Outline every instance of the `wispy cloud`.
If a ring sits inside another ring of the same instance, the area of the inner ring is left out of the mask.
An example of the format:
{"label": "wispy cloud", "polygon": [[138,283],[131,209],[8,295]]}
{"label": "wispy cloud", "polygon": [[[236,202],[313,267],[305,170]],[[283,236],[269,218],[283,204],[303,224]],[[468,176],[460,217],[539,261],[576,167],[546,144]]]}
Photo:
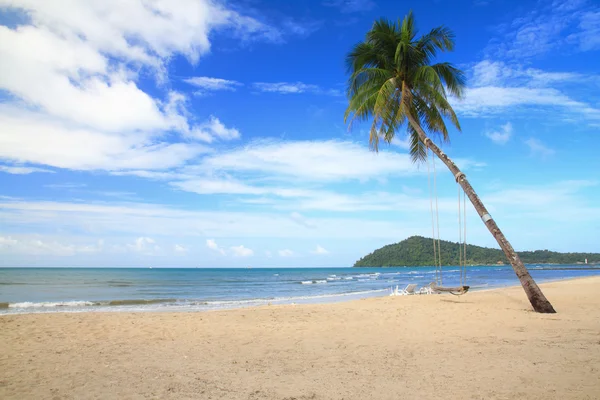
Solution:
{"label": "wispy cloud", "polygon": [[34,173],[55,173],[55,171],[43,168],[33,167],[16,166],[12,166],[0,165],[0,172],[8,173],[9,174],[24,175]]}
{"label": "wispy cloud", "polygon": [[179,244],[175,244],[173,247],[173,251],[176,253],[186,253],[188,252],[188,248],[185,246]]}
{"label": "wispy cloud", "polygon": [[409,176],[423,173],[412,162],[408,154],[390,151],[372,152],[364,145],[354,142],[333,140],[317,141],[294,141],[256,140],[245,146],[206,156],[195,166],[186,167],[183,172],[192,176],[206,175],[215,176],[236,173],[244,174],[247,182],[254,177],[266,177],[272,180],[275,176],[282,180],[297,179],[320,182],[347,180],[367,180],[389,176]]}
{"label": "wispy cloud", "polygon": [[301,214],[297,212],[293,212],[290,214],[290,218],[295,222],[299,224],[308,228],[314,229],[317,226],[307,218]]}
{"label": "wispy cloud", "polygon": [[329,254],[329,251],[322,247],[323,246],[317,245],[315,249],[311,252],[312,254],[321,255],[325,255]]}
{"label": "wispy cloud", "polygon": [[323,6],[329,7],[333,7],[338,8],[341,12],[346,13],[350,13],[368,11],[372,9],[376,6],[375,2],[372,0],[327,0],[323,2]]}
{"label": "wispy cloud", "polygon": [[291,34],[296,35],[301,37],[305,37],[310,35],[320,29],[323,25],[323,21],[300,21],[294,20],[287,18],[282,23],[282,29]]}
{"label": "wispy cloud", "polygon": [[194,94],[203,95],[211,92],[220,91],[235,91],[239,87],[243,85],[242,83],[236,81],[217,78],[207,77],[202,76],[198,77],[192,77],[184,79],[183,81],[200,89]]}
{"label": "wispy cloud", "polygon": [[557,152],[555,150],[550,148],[543,143],[538,139],[534,138],[530,138],[525,141],[525,143],[530,149],[532,155],[540,156],[545,158],[553,155]]}
{"label": "wispy cloud", "polygon": [[100,252],[104,250],[104,241],[99,239],[96,243],[88,244],[84,244],[68,243],[54,239],[48,239],[35,236],[25,237],[0,236],[0,253],[5,254],[39,255],[56,256],[73,256],[77,254],[90,254]]}
{"label": "wispy cloud", "polygon": [[240,246],[234,246],[230,247],[230,251],[231,250],[234,257],[249,257],[254,255],[254,251],[253,250],[248,248],[243,245],[238,245]]}
{"label": "wispy cloud", "polygon": [[471,78],[469,82],[470,86],[480,87],[493,85],[496,86],[503,86],[505,85],[535,87],[544,86],[555,83],[582,82],[591,80],[592,78],[575,72],[550,72],[530,67],[526,68],[519,64],[511,64],[500,61],[485,59],[473,65],[471,69]]}
{"label": "wispy cloud", "polygon": [[472,67],[470,72],[472,77],[470,87],[466,90],[464,98],[459,100],[453,98],[452,102],[457,112],[467,116],[482,116],[503,113],[510,109],[513,114],[524,111],[531,115],[544,109],[558,110],[562,115],[563,119],[571,118],[584,119],[591,123],[600,120],[600,110],[592,105],[574,98],[569,92],[566,85],[571,83],[575,84],[575,88],[584,81],[592,82],[597,78],[571,72],[550,72],[531,68],[527,69],[497,61],[483,60]]}
{"label": "wispy cloud", "polygon": [[586,12],[582,14],[578,27],[580,31],[567,38],[569,40],[574,40],[579,43],[579,48],[583,51],[588,51],[600,49],[600,7],[594,11]]}
{"label": "wispy cloud", "polygon": [[539,3],[535,5],[535,9],[515,19],[509,23],[496,27],[501,35],[488,45],[487,53],[495,57],[504,57],[516,59],[532,58],[559,49],[569,52],[578,51],[588,51],[600,48],[600,8],[597,3],[579,0],[564,1],[556,0],[551,3]]}
{"label": "wispy cloud", "polygon": [[279,250],[278,253],[280,257],[291,257],[295,255],[295,254],[292,250],[286,249],[282,249],[284,250]]}
{"label": "wispy cloud", "polygon": [[83,183],[65,182],[67,183],[47,184],[43,186],[47,188],[58,189],[76,189],[83,188],[87,186],[87,184]]}
{"label": "wispy cloud", "polygon": [[499,130],[485,132],[485,136],[492,140],[494,143],[502,145],[506,144],[509,140],[512,134],[512,124],[509,122],[501,126]]}
{"label": "wispy cloud", "polygon": [[221,255],[225,255],[225,250],[218,246],[215,240],[213,239],[207,239],[206,242],[206,246],[210,249],[221,254]]}
{"label": "wispy cloud", "polygon": [[211,144],[215,139],[224,140],[230,140],[239,139],[241,135],[238,129],[226,127],[217,117],[211,115],[209,120],[195,127],[188,135],[194,138]]}
{"label": "wispy cloud", "polygon": [[157,245],[155,239],[148,237],[139,237],[132,243],[126,245],[128,249],[141,254],[146,255],[153,255],[161,251],[161,248]]}
{"label": "wispy cloud", "polygon": [[313,94],[337,96],[342,96],[342,91],[335,89],[323,89],[317,85],[300,82],[278,82],[274,83],[260,82],[253,83],[254,88],[262,92],[286,94],[300,94],[304,93]]}

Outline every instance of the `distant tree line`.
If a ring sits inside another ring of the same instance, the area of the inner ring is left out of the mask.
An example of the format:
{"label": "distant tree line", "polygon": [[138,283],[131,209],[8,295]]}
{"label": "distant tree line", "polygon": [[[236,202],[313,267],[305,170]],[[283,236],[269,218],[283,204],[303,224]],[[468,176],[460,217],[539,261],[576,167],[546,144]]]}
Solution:
{"label": "distant tree line", "polygon": [[[434,266],[433,243],[432,239],[419,236],[413,236],[398,243],[385,246],[363,257],[355,263],[353,267],[379,267],[402,266]],[[600,264],[600,253],[562,253],[545,250],[517,252],[525,264],[571,264],[582,263],[587,259],[589,264]],[[471,245],[467,245],[466,265],[483,265],[507,263],[506,257],[501,250]],[[442,265],[459,265],[459,243],[441,240],[440,244]]]}

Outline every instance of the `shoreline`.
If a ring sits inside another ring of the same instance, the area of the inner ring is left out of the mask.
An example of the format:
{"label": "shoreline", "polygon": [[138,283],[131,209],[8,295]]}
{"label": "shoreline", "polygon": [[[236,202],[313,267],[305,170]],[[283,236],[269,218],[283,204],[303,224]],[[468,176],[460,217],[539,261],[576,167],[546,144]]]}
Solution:
{"label": "shoreline", "polygon": [[557,310],[557,314],[533,313],[521,286],[475,292],[465,296],[390,296],[330,304],[275,305],[201,313],[155,312],[58,313],[9,315],[0,319],[0,357],[3,367],[0,389],[0,399],[102,399],[115,398],[146,399],[309,400],[384,400],[410,397],[420,393],[426,398],[527,399],[534,400],[594,399],[600,391],[600,275],[539,284]]}
{"label": "shoreline", "polygon": [[[24,311],[6,312],[0,314],[0,318],[13,315],[79,313],[199,313],[230,310],[250,309],[263,307],[319,304],[323,305],[358,301],[370,298],[379,298],[388,296],[390,288],[372,290],[309,296],[301,296],[286,298],[226,300],[210,301],[175,299],[130,299],[99,301],[91,300],[79,300],[63,302],[32,303],[28,302],[12,303],[0,302],[0,310],[6,310],[10,308],[24,309]],[[516,288],[521,288],[520,283],[512,285],[501,285],[490,287],[475,288],[471,287],[469,294]],[[538,280],[539,285],[550,283],[591,278],[587,277],[571,277],[542,280]],[[12,304],[28,304],[23,307],[11,307]],[[426,295],[414,294],[418,297]],[[74,303],[72,307],[66,303]],[[186,300],[192,304],[185,304]],[[35,307],[31,304],[40,304]],[[165,308],[156,308],[161,306]],[[215,306],[211,308],[207,306]]]}

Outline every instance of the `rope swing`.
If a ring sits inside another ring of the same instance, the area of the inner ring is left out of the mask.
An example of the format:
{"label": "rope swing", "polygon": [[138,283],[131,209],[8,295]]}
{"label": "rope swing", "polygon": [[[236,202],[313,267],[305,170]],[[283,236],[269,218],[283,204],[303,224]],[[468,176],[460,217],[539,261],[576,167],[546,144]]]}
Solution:
{"label": "rope swing", "polygon": [[[443,287],[443,281],[441,251],[440,239],[439,206],[437,188],[437,178],[435,156],[425,141],[427,154],[428,185],[430,197],[430,208],[432,228],[433,250],[435,274],[435,281],[431,285],[432,290],[438,292],[447,292],[456,295],[466,294],[470,286],[466,286],[467,276],[467,246],[466,239],[467,235],[466,216],[466,196],[458,181],[465,175],[461,173],[456,176],[456,180],[458,192],[458,228],[459,234],[458,249],[460,277],[460,286],[456,287]],[[432,166],[430,166],[430,150],[431,152],[431,162]],[[462,192],[462,205],[461,202],[461,190]],[[433,180],[431,177],[433,171]]]}

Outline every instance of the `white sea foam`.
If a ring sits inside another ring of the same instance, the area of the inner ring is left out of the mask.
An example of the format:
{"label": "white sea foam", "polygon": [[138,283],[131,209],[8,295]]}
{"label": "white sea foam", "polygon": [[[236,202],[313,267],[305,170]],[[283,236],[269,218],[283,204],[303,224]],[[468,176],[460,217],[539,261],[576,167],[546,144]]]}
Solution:
{"label": "white sea foam", "polygon": [[203,311],[260,306],[271,304],[288,304],[300,302],[314,302],[341,299],[348,297],[374,296],[389,290],[387,289],[376,289],[363,291],[305,296],[300,296],[230,300],[201,301],[195,300],[180,300],[176,302],[137,304],[111,305],[107,302],[74,301],[66,302],[50,302],[40,303],[26,302],[9,304],[9,308],[13,310],[10,314],[49,312],[82,312],[86,311],[93,312],[120,312],[175,311]]}
{"label": "white sea foam", "polygon": [[311,280],[307,281],[301,281],[301,284],[320,284],[327,283],[327,280]]}
{"label": "white sea foam", "polygon": [[7,306],[10,308],[41,308],[64,307],[71,307],[92,306],[98,304],[93,302],[87,301],[70,301],[66,302],[27,302],[11,303]]}

